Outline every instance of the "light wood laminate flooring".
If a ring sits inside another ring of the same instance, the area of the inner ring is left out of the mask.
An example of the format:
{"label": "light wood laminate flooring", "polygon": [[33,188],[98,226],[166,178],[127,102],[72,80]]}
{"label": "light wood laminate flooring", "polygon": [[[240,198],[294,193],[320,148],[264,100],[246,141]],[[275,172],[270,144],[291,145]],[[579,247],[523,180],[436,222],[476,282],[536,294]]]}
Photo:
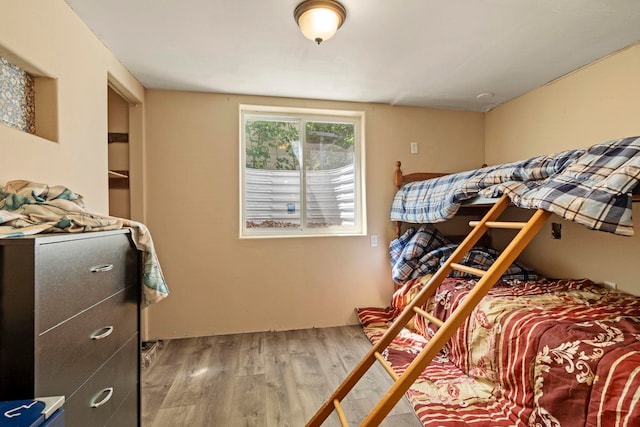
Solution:
{"label": "light wood laminate flooring", "polygon": [[[142,415],[144,427],[179,426],[200,427],[303,427],[371,346],[359,325],[342,327],[275,332],[266,332],[179,339],[170,340],[149,367],[142,372]],[[357,426],[393,382],[381,366],[376,363],[342,403],[350,426]],[[389,427],[422,427],[405,396],[381,425]],[[341,426],[334,413],[322,426]]]}

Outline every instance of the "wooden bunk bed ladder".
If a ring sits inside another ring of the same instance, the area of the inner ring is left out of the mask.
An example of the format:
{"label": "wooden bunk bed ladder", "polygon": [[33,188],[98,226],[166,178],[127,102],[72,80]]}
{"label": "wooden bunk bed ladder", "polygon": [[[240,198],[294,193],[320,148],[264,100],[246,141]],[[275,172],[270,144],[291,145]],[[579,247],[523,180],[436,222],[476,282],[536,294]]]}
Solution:
{"label": "wooden bunk bed ladder", "polygon": [[[378,426],[402,397],[413,383],[469,316],[473,310],[543,226],[551,214],[541,209],[537,210],[527,222],[498,222],[498,218],[508,206],[510,202],[508,196],[502,196],[480,221],[474,221],[470,223],[474,228],[444,264],[391,325],[382,337],[363,358],[305,426],[310,427],[319,427],[335,410],[342,425],[348,427],[348,422],[340,403],[375,362],[379,362],[395,381],[359,426],[363,427]],[[416,314],[421,315],[440,328],[407,368],[402,375],[398,375],[381,354]],[[452,314],[450,318],[443,322],[420,308],[436,291],[442,282],[454,270],[463,271],[480,277],[477,283],[462,303]],[[515,229],[520,230],[491,267],[485,271],[464,266],[459,263],[464,257],[490,228]]]}

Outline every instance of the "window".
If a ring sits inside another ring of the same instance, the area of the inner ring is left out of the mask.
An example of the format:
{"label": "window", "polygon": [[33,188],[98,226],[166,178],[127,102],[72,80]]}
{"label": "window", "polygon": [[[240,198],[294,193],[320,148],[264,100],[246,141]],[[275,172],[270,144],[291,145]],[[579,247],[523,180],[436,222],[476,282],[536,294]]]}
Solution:
{"label": "window", "polygon": [[284,237],[334,235],[366,235],[364,176],[364,112],[302,109],[281,109],[270,107],[240,105],[241,132],[240,141],[241,177],[240,214],[240,237]]}

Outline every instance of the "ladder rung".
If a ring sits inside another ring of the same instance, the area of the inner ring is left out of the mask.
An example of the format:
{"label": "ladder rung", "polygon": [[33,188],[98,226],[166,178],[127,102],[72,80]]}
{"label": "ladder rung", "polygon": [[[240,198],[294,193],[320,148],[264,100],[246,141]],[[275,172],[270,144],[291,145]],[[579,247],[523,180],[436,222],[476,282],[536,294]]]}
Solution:
{"label": "ladder rung", "polygon": [[[524,228],[527,224],[527,222],[510,222],[492,221],[488,221],[484,224],[489,228],[512,229],[520,229]],[[477,226],[481,221],[469,221],[469,225],[473,227]]]}
{"label": "ladder rung", "polygon": [[345,415],[340,402],[338,399],[334,399],[333,402],[335,409],[341,424],[344,427],[348,427],[348,422]]}
{"label": "ladder rung", "polygon": [[420,308],[418,307],[414,307],[413,310],[420,315],[425,318],[430,322],[435,324],[439,327],[442,327],[444,324],[444,322]]}
{"label": "ladder rung", "polygon": [[374,355],[375,357],[380,363],[391,377],[396,381],[400,378],[397,374],[389,364],[379,352],[375,352]]}
{"label": "ladder rung", "polygon": [[480,277],[484,276],[487,272],[484,270],[479,269],[459,264],[455,263],[450,263],[451,267],[456,270],[464,272]]}

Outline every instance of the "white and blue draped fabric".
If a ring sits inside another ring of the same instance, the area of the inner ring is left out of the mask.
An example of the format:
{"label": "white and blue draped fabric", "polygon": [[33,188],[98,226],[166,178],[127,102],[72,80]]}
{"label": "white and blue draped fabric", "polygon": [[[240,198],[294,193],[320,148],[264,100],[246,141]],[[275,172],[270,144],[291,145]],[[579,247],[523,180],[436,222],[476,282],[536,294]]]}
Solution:
{"label": "white and blue draped fabric", "polygon": [[142,252],[143,274],[143,284],[142,303],[143,307],[158,302],[167,296],[169,291],[159,263],[150,232],[144,224],[131,220],[101,215],[93,213],[85,208],[82,196],[63,186],[51,186],[24,180],[8,181],[4,187],[0,187],[0,238],[17,237],[42,233],[60,232],[75,233],[119,229],[125,227],[130,228],[136,248]]}
{"label": "white and blue draped fabric", "polygon": [[640,179],[640,136],[613,140],[584,149],[568,150],[556,154],[449,175],[434,179],[406,184],[395,195],[391,210],[390,220],[414,223],[436,223],[452,218],[463,203],[478,197],[492,198],[507,194],[515,206],[531,209],[540,208],[553,213],[567,220],[577,222],[591,229],[627,236],[633,236],[633,227],[631,216],[632,191]]}

